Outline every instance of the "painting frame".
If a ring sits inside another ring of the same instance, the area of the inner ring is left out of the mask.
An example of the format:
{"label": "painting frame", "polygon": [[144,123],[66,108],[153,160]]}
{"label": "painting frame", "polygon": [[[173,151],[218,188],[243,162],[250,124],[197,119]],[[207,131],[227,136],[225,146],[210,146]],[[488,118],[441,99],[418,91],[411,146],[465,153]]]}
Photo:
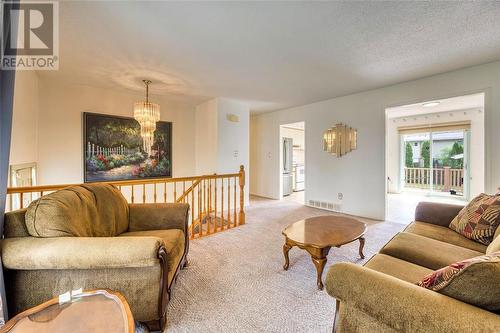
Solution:
{"label": "painting frame", "polygon": [[88,139],[89,117],[107,118],[111,120],[125,121],[136,122],[131,124],[135,127],[140,126],[133,117],[122,116],[118,115],[89,112],[82,112],[82,147],[83,181],[84,183],[105,182],[112,182],[127,181],[151,179],[155,179],[172,178],[173,168],[173,123],[169,121],[158,121],[156,125],[160,124],[157,128],[164,126],[166,126],[168,130],[166,133],[168,137],[168,142],[167,149],[168,153],[167,157],[169,165],[168,173],[164,175],[138,176],[130,176],[120,179],[97,179],[94,177],[89,177],[90,172],[87,163],[87,149]]}

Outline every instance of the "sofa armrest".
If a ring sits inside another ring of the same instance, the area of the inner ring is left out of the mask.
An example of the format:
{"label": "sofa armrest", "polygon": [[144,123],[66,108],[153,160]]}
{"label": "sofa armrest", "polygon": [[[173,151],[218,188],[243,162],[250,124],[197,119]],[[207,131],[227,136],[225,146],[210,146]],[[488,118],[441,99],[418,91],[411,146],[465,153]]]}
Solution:
{"label": "sofa armrest", "polygon": [[160,252],[164,251],[164,243],[160,238],[152,237],[62,237],[50,238],[20,237],[1,240],[1,256],[4,267],[8,269],[23,270],[54,269],[92,269],[138,267],[149,267],[159,263]]}
{"label": "sofa armrest", "polygon": [[331,266],[327,274],[326,285],[327,292],[341,302],[354,307],[390,327],[398,331],[413,332],[500,332],[500,316],[490,312],[416,285],[376,271],[350,263],[339,263]]}
{"label": "sofa armrest", "polygon": [[420,202],[417,206],[415,212],[415,221],[425,222],[428,223],[448,227],[451,222],[458,214],[463,207],[460,205],[456,205],[440,203],[424,202]]}
{"label": "sofa armrest", "polygon": [[188,223],[189,205],[181,203],[152,203],[148,204],[129,204],[129,231],[163,230],[168,229],[178,229],[183,230],[186,235],[187,233]]}

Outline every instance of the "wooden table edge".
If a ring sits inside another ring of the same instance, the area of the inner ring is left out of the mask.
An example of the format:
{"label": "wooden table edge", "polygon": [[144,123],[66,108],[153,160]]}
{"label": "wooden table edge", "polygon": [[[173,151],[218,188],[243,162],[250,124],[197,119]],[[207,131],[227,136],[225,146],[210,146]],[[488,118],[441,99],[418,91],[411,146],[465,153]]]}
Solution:
{"label": "wooden table edge", "polygon": [[[59,303],[59,295],[49,300],[34,307],[28,309],[18,314],[6,322],[4,326],[0,328],[0,333],[8,332],[21,320],[29,316],[45,309],[51,306]],[[125,311],[127,319],[128,325],[128,329],[129,333],[134,333],[135,329],[135,325],[131,311],[128,303],[123,295],[117,291],[113,291],[108,289],[95,289],[93,290],[87,290],[83,291],[84,294],[91,295],[96,295],[103,292],[117,297],[121,301]]]}
{"label": "wooden table edge", "polygon": [[[317,248],[318,249],[322,249],[328,247],[339,247],[348,244],[357,240],[364,237],[365,234],[367,230],[367,224],[363,222],[359,221],[357,221],[364,224],[364,229],[362,233],[358,237],[354,238],[351,240],[344,242],[340,244],[329,244],[324,246],[320,246],[316,244],[298,242],[291,238],[284,232],[287,227],[288,229],[288,225],[284,230],[283,228],[282,235],[287,239],[285,240],[290,240],[296,244],[301,246]],[[293,223],[289,225],[290,227]]]}

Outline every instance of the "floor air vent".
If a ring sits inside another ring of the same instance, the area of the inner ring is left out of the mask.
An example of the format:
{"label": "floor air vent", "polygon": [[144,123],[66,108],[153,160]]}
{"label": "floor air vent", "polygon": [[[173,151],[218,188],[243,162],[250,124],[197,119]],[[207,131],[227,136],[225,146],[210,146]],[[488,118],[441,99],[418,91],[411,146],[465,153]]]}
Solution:
{"label": "floor air vent", "polygon": [[319,208],[327,210],[340,212],[341,210],[341,205],[330,202],[317,201],[313,200],[309,200],[308,203],[308,205],[312,207]]}

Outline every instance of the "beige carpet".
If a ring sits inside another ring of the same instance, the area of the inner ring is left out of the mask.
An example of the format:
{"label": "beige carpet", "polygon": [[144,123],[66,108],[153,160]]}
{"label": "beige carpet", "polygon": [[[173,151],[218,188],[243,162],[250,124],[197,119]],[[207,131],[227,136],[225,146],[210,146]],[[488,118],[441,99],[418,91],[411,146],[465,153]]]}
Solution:
{"label": "beige carpet", "polygon": [[[189,256],[190,266],[181,272],[174,290],[173,298],[168,307],[168,332],[331,332],[335,302],[326,292],[317,290],[315,279],[315,269],[309,255],[304,251],[294,248],[290,252],[290,269],[284,272],[282,249],[283,242],[282,229],[290,223],[307,217],[328,214],[328,212],[303,206],[295,202],[269,200],[253,198],[251,205],[247,210],[247,224],[238,228],[191,242]],[[405,227],[401,224],[364,220],[369,226],[366,234],[365,261],[358,258],[358,242],[330,250],[325,273],[332,263],[346,261],[362,264],[382,247],[395,234]]]}

